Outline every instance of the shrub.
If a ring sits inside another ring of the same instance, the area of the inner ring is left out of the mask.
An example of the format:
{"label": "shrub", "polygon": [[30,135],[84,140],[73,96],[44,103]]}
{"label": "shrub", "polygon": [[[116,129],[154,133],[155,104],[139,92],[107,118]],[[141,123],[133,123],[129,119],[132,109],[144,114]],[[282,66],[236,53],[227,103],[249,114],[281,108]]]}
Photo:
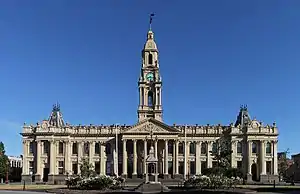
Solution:
{"label": "shrub", "polygon": [[230,188],[234,187],[238,184],[241,184],[243,180],[238,177],[233,177],[229,178],[223,175],[217,175],[211,174],[208,176],[204,175],[194,176],[186,181],[185,182],[185,186],[188,186],[203,189],[219,189]]}
{"label": "shrub", "polygon": [[66,180],[66,183],[69,188],[81,189],[88,190],[94,190],[113,189],[117,189],[121,187],[121,185],[124,181],[124,179],[122,178],[112,177],[104,175],[101,175],[99,176],[84,178],[80,176],[71,177]]}

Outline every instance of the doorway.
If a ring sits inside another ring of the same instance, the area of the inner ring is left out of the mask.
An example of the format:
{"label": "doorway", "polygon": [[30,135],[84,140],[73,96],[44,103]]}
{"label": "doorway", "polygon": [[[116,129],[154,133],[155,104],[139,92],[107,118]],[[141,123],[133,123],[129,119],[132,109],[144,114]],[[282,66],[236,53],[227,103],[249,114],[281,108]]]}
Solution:
{"label": "doorway", "polygon": [[257,165],[258,164],[254,163],[251,165],[251,169],[252,179],[254,181],[258,181],[257,170]]}
{"label": "doorway", "polygon": [[48,182],[49,168],[44,168],[43,171],[43,182]]}

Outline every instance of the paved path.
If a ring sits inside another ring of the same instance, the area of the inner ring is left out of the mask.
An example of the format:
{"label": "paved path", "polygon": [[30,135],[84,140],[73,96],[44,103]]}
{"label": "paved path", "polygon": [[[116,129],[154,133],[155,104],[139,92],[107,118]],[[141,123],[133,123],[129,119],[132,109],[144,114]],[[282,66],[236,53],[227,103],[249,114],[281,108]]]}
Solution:
{"label": "paved path", "polygon": [[37,192],[23,191],[14,191],[0,190],[0,194],[47,194],[44,192]]}

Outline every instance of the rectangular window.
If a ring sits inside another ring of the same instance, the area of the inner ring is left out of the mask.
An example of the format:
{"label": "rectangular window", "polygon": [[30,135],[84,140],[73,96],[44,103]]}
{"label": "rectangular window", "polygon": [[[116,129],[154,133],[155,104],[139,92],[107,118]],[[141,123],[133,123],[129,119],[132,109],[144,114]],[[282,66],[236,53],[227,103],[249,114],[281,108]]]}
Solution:
{"label": "rectangular window", "polygon": [[238,169],[242,169],[242,161],[237,161],[237,167]]}
{"label": "rectangular window", "polygon": [[212,163],[212,168],[214,168],[218,167],[218,162],[214,161]]}
{"label": "rectangular window", "polygon": [[173,161],[168,161],[168,174],[173,174]]}
{"label": "rectangular window", "polygon": [[196,165],[195,161],[190,161],[190,173],[191,175],[195,175],[196,173]]}
{"label": "rectangular window", "polygon": [[77,175],[78,173],[78,164],[76,163],[72,163],[72,170],[74,175]]}
{"label": "rectangular window", "polygon": [[184,174],[184,162],[180,161],[179,164],[179,174]]}
{"label": "rectangular window", "polygon": [[34,173],[34,161],[29,161],[29,172]]}
{"label": "rectangular window", "polygon": [[58,171],[60,175],[64,174],[64,161],[59,161],[58,164]]}
{"label": "rectangular window", "polygon": [[98,162],[95,162],[95,172],[98,174],[100,174],[100,162],[96,161]]}
{"label": "rectangular window", "polygon": [[168,144],[168,152],[169,154],[173,154],[173,143],[169,141]]}
{"label": "rectangular window", "polygon": [[267,161],[266,164],[266,172],[267,174],[271,174],[272,172],[272,162],[271,161]]}
{"label": "rectangular window", "polygon": [[201,161],[201,169],[206,169],[207,167],[207,162],[205,161]]}

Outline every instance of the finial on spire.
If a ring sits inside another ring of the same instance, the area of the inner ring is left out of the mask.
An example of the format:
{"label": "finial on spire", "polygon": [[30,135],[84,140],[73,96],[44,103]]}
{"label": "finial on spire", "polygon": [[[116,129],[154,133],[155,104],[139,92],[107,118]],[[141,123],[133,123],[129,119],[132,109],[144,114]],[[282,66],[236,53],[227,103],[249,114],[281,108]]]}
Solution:
{"label": "finial on spire", "polygon": [[151,32],[151,28],[153,17],[156,15],[153,13],[151,13],[150,16],[149,29]]}

